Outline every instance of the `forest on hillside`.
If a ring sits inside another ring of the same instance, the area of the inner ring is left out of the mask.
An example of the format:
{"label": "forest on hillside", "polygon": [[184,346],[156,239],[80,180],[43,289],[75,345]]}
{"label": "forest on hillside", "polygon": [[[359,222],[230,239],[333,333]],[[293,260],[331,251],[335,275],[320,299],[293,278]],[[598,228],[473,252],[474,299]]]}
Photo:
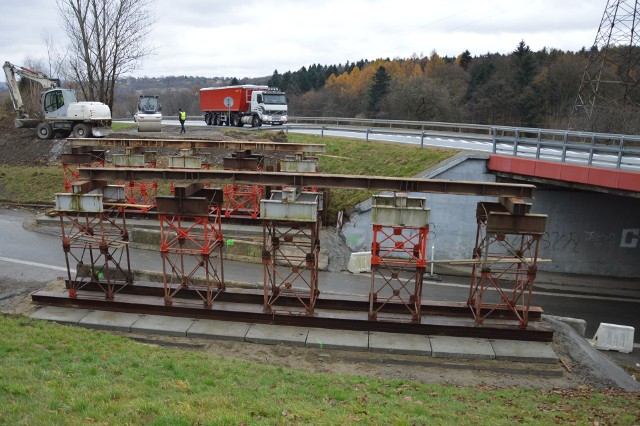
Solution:
{"label": "forest on hillside", "polygon": [[[269,83],[289,93],[291,116],[327,116],[451,122],[547,128],[567,129],[590,52],[584,49],[576,53],[550,49],[534,52],[522,40],[510,54],[487,53],[473,58],[467,50],[455,58],[441,57],[434,52],[428,57],[414,57],[407,59],[381,59],[334,66],[313,65],[294,72],[274,73]],[[640,119],[637,109],[623,108],[622,102],[611,105],[601,105],[590,124],[586,123],[586,115],[578,113],[571,120],[571,129],[637,134],[640,129]],[[622,85],[600,85],[599,98],[623,100]],[[610,65],[602,70],[601,80],[620,80],[624,68]],[[635,98],[635,105],[640,104],[640,98]]]}

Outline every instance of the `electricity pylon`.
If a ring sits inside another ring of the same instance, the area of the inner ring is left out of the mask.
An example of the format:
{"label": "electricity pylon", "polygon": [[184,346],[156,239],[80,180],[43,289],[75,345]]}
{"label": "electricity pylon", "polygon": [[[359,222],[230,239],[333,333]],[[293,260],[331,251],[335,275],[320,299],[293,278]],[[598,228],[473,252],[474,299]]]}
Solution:
{"label": "electricity pylon", "polygon": [[638,111],[640,104],[640,50],[638,46],[639,34],[638,0],[608,0],[596,37],[590,52],[588,62],[583,74],[579,90],[570,119],[570,126],[577,127],[581,130],[606,131],[627,131],[638,126],[637,119],[630,120]]}

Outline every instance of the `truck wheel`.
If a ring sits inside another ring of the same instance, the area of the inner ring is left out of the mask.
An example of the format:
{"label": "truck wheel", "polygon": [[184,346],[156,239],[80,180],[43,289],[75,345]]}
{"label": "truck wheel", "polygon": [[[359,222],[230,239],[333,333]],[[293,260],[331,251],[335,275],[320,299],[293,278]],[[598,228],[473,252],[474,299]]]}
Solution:
{"label": "truck wheel", "polygon": [[216,114],[214,117],[214,125],[216,126],[220,126],[220,121],[221,123],[220,116],[221,115]]}
{"label": "truck wheel", "polygon": [[240,127],[243,125],[241,120],[238,114],[232,114],[230,121],[230,126]]}
{"label": "truck wheel", "polygon": [[38,124],[37,129],[37,135],[39,139],[44,140],[52,139],[54,133],[53,130],[52,126],[48,123],[43,122],[43,123]]}
{"label": "truck wheel", "polygon": [[90,137],[91,132],[91,128],[87,125],[83,123],[78,123],[73,129],[73,136],[77,138],[85,138]]}
{"label": "truck wheel", "polygon": [[211,125],[212,123],[212,118],[211,114],[205,114],[204,119],[206,125]]}
{"label": "truck wheel", "polygon": [[252,119],[252,124],[251,122],[252,127],[260,127],[261,123],[259,117],[256,115],[254,115]]}

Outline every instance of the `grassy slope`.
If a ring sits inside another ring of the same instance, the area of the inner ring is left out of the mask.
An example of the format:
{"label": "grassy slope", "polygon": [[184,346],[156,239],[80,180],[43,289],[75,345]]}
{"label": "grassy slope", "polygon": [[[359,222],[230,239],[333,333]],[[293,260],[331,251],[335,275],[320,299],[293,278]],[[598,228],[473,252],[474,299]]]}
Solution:
{"label": "grassy slope", "polygon": [[290,424],[301,423],[324,424],[459,424],[490,425],[518,423],[553,424],[637,424],[640,414],[640,399],[637,394],[602,392],[585,389],[565,391],[543,391],[531,389],[504,389],[470,388],[313,373],[211,356],[205,353],[148,346],[106,333],[58,325],[31,319],[5,316],[0,318],[0,416],[3,424],[73,424],[98,423],[121,424]]}

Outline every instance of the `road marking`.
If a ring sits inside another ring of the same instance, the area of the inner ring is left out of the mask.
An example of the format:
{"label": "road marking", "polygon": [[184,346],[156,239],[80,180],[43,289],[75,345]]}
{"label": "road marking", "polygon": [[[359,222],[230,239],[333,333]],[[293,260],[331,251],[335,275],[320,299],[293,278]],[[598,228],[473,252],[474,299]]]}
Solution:
{"label": "road marking", "polygon": [[[66,272],[68,270],[64,267],[62,267],[51,265],[16,259],[8,258],[0,256],[0,261],[6,261],[4,262],[14,263],[42,268],[49,269]],[[70,270],[73,273],[77,272],[73,269]]]}
{"label": "road marking", "polygon": [[[636,303],[640,303],[640,299],[627,298],[623,297],[603,296],[599,296],[583,294],[576,294],[558,293],[542,291],[537,291],[533,290],[533,295],[549,296],[556,297],[561,297],[579,299],[601,300],[612,301]],[[448,287],[469,288],[470,285],[450,283],[439,283],[430,281],[424,284],[426,285],[430,285]],[[490,288],[487,290],[496,291],[495,288]],[[508,293],[508,290],[504,290],[505,293]]]}

